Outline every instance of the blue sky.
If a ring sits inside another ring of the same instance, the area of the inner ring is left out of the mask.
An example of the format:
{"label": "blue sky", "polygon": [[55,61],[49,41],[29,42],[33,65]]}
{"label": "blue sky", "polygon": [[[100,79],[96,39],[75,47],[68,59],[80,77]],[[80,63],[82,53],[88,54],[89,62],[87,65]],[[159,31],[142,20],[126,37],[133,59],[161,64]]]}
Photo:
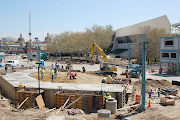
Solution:
{"label": "blue sky", "polygon": [[119,0],[0,0],[0,39],[4,37],[9,37],[18,38],[22,34],[26,41],[30,40],[28,35],[29,31],[29,11],[31,14],[31,25],[32,41],[37,36],[42,42],[48,33],[51,34],[56,34],[60,33],[64,31],[84,31],[84,28],[91,28],[95,24],[99,25],[104,26],[111,24],[114,30],[155,18],[160,16],[167,15],[171,23],[180,22],[179,10],[180,0]]}

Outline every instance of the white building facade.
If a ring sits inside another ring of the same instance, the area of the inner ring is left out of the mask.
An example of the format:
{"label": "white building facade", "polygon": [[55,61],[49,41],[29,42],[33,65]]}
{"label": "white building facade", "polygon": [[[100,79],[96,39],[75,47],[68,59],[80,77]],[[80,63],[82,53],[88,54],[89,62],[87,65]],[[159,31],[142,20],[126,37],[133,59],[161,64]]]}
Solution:
{"label": "white building facade", "polygon": [[128,52],[129,44],[129,43],[131,44],[136,42],[129,36],[138,35],[140,34],[139,29],[140,28],[142,28],[146,26],[151,26],[153,28],[164,28],[167,34],[169,34],[171,31],[171,24],[169,20],[166,15],[159,17],[146,21],[130,26],[122,28],[116,30],[114,37],[112,51],[119,51],[119,54],[118,52],[114,52],[118,54],[115,54],[121,57],[127,52]]}
{"label": "white building facade", "polygon": [[[163,37],[161,38],[160,51],[160,67],[161,69],[161,64],[164,63],[168,63],[168,69],[169,69],[171,73],[176,73],[176,75],[179,75],[179,71],[180,55],[179,57],[180,49],[180,37]],[[171,68],[170,66],[171,63]]]}

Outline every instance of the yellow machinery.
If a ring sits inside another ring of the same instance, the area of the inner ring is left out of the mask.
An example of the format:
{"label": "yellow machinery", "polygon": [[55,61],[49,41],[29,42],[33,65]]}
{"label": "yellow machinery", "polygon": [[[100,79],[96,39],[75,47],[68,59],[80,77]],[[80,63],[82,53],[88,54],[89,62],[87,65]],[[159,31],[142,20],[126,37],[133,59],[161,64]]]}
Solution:
{"label": "yellow machinery", "polygon": [[117,68],[114,64],[114,66],[110,66],[110,64],[111,63],[107,62],[107,57],[103,50],[94,42],[92,40],[90,48],[90,54],[88,55],[92,56],[90,58],[91,63],[92,61],[93,55],[93,51],[95,47],[97,51],[103,56],[104,62],[100,63],[100,71],[101,73],[113,75],[113,73],[116,77],[117,74],[112,72],[117,72]]}
{"label": "yellow machinery", "polygon": [[21,57],[22,59],[26,59],[27,57],[27,55],[23,55],[22,53]]}

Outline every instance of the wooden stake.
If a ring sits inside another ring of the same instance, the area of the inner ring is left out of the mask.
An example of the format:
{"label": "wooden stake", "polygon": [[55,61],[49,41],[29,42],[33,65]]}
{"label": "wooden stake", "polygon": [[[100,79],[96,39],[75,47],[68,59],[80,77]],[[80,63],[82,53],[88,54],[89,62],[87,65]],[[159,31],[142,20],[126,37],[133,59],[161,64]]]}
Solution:
{"label": "wooden stake", "polygon": [[62,106],[61,106],[55,114],[56,116],[60,110],[61,110]]}
{"label": "wooden stake", "polygon": [[61,106],[55,114],[56,116],[60,110],[64,110],[65,105],[66,105],[70,98],[70,95],[66,101],[63,106]]}
{"label": "wooden stake", "polygon": [[68,108],[79,100],[85,95],[83,95],[77,99],[70,104],[64,108],[64,110]]}
{"label": "wooden stake", "polygon": [[51,109],[45,112],[46,113],[50,112],[56,109],[57,108],[52,108],[54,109]]}
{"label": "wooden stake", "polygon": [[64,110],[64,108],[68,102],[70,98],[70,95],[62,107],[62,110]]}
{"label": "wooden stake", "polygon": [[28,96],[20,105],[17,109],[18,109],[28,100]]}

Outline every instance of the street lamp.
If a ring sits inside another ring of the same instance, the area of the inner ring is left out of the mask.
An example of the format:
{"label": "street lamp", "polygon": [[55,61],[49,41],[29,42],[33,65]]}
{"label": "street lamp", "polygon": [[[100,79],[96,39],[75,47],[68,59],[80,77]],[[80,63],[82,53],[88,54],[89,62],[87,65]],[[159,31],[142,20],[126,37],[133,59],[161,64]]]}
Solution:
{"label": "street lamp", "polygon": [[38,64],[38,80],[39,92],[39,96],[40,94],[40,81],[39,70],[41,64],[43,64],[39,61],[35,63]]}

